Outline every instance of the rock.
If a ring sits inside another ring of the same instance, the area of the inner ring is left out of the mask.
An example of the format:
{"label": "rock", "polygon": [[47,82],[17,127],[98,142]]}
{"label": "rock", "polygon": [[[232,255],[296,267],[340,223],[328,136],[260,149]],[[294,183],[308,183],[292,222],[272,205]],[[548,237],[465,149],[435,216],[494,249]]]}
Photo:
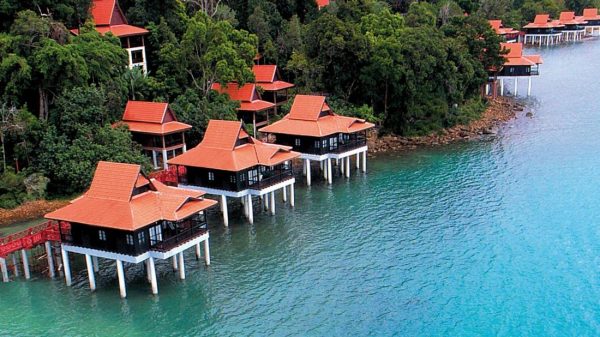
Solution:
{"label": "rock", "polygon": [[526,117],[533,118],[533,113],[530,111],[526,113]]}

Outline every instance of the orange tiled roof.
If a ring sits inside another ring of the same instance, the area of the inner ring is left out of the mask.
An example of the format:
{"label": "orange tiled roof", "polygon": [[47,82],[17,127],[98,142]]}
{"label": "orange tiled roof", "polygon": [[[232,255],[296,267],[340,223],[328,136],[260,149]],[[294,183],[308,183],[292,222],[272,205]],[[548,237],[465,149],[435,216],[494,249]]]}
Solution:
{"label": "orange tiled roof", "polygon": [[130,25],[123,24],[121,25],[116,25],[96,27],[96,29],[99,33],[103,35],[109,32],[118,37],[123,37],[141,35],[147,34],[150,32],[143,28],[138,27]]}
{"label": "orange tiled roof", "polygon": [[[178,132],[182,132],[191,129],[191,125],[183,123],[177,121],[174,114],[168,107],[168,103],[139,101],[128,101],[121,122],[114,125],[123,124],[128,126],[131,132],[135,132],[159,135],[164,135]],[[167,114],[171,114],[174,120],[166,121]]]}
{"label": "orange tiled roof", "polygon": [[519,31],[512,28],[504,27],[503,28],[502,20],[489,20],[490,25],[491,25],[494,30],[498,35],[515,34],[519,33]]}
{"label": "orange tiled roof", "polygon": [[506,66],[533,66],[544,63],[540,55],[531,55],[523,56],[523,47],[522,43],[501,43],[501,48],[504,50],[508,50],[508,54],[504,56],[506,60],[504,64]]}
{"label": "orange tiled roof", "polygon": [[579,17],[578,18],[582,20],[600,20],[600,16],[598,14],[598,9],[596,8],[587,8],[583,10],[583,16]]}
{"label": "orange tiled roof", "polygon": [[316,0],[317,5],[319,9],[328,5],[329,5],[330,1],[331,0]]}
{"label": "orange tiled roof", "polygon": [[253,70],[255,77],[256,85],[260,87],[266,91],[276,91],[290,88],[295,86],[292,84],[284,81],[278,80],[277,71],[277,65],[254,65]]}
{"label": "orange tiled roof", "polygon": [[283,117],[281,120],[260,129],[261,132],[316,137],[321,137],[337,133],[352,133],[369,129],[375,125],[358,118],[342,116],[337,115],[331,111],[329,107],[325,102],[325,96],[296,95],[290,113]]}
{"label": "orange tiled roof", "polygon": [[256,89],[256,84],[252,83],[248,83],[240,87],[237,83],[229,83],[225,86],[222,86],[218,83],[212,83],[211,89],[223,94],[228,94],[231,100],[235,100],[240,101],[240,108],[237,110],[244,111],[260,111],[272,108],[275,106],[274,104],[260,99],[260,96]]}
{"label": "orange tiled roof", "polygon": [[[169,187],[153,179],[149,180],[142,175],[140,165],[108,162],[99,162],[89,189],[84,195],[72,201],[69,205],[45,215],[47,219],[57,220],[123,230],[133,231],[161,220],[176,221],[184,219],[216,204],[215,201],[202,198],[203,192]],[[149,185],[149,190],[134,196],[134,188]]]}
{"label": "orange tiled roof", "polygon": [[588,23],[585,20],[576,18],[575,13],[573,12],[561,12],[559,18],[559,20],[560,24],[565,25],[575,25]]}
{"label": "orange tiled roof", "polygon": [[93,18],[96,25],[110,25],[111,21],[115,8],[116,4],[116,0],[93,0],[91,6],[91,13]]}
{"label": "orange tiled roof", "polygon": [[565,26],[563,25],[557,20],[550,21],[549,15],[547,14],[538,14],[535,18],[533,23],[530,23],[523,27],[524,28],[533,28],[531,29],[540,28],[557,28]]}
{"label": "orange tiled roof", "polygon": [[[205,168],[235,172],[259,165],[269,166],[273,166],[298,157],[301,154],[291,151],[290,147],[264,143],[256,139],[251,137],[243,130],[241,122],[233,121],[210,120],[204,138],[198,146],[168,161],[168,164]],[[241,145],[236,146],[237,141],[248,137],[248,142]]]}

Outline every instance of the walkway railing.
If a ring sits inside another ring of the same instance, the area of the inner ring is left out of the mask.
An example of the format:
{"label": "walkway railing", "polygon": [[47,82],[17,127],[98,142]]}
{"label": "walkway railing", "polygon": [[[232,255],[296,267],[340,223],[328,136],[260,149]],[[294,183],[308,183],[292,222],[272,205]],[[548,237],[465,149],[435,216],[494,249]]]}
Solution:
{"label": "walkway railing", "polygon": [[16,251],[23,249],[30,249],[47,241],[61,241],[59,227],[58,223],[54,221],[48,221],[39,225],[32,227],[20,232],[9,235],[0,239],[0,257],[4,257]]}

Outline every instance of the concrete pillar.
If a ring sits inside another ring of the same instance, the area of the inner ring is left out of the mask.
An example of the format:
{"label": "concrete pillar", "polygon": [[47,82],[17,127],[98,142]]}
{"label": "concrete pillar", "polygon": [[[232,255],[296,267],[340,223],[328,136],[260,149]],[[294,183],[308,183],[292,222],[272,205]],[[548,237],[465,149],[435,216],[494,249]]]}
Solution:
{"label": "concrete pillar", "polygon": [[144,261],[144,268],[146,272],[147,281],[150,283],[151,281],[150,268],[149,264],[149,260],[145,260],[147,261]]}
{"label": "concrete pillar", "polygon": [[269,193],[265,193],[267,194],[263,195],[263,205],[264,211],[268,211],[270,207],[270,195]]}
{"label": "concrete pillar", "polygon": [[119,285],[120,293],[121,298],[126,298],[127,294],[126,293],[126,286],[124,270],[123,266],[123,262],[120,260],[116,260],[117,272]]}
{"label": "concrete pillar", "polygon": [[340,169],[341,175],[345,175],[345,158],[341,158],[341,167],[339,164],[339,158],[338,161],[338,165]]}
{"label": "concrete pillar", "polygon": [[515,97],[518,96],[518,77],[515,77],[514,82],[515,90],[515,94],[514,92]]}
{"label": "concrete pillar", "polygon": [[68,252],[61,247],[61,255],[63,263],[64,274],[67,286],[71,286],[72,282],[71,277],[70,265],[69,261]]}
{"label": "concrete pillar", "polygon": [[247,196],[244,196],[240,198],[241,202],[243,206],[244,215],[247,219],[248,217],[248,209],[246,201],[245,203],[246,197]]}
{"label": "concrete pillar", "polygon": [[356,156],[356,169],[359,169],[360,167],[360,153],[357,153]]}
{"label": "concrete pillar", "polygon": [[152,294],[157,295],[158,293],[157,281],[156,274],[154,259],[155,258],[151,257],[148,260],[149,271],[150,275],[150,281],[152,290]]}
{"label": "concrete pillar", "polygon": [[367,153],[366,149],[363,153],[362,151],[362,172],[365,173],[366,173],[367,169]]}
{"label": "concrete pillar", "polygon": [[205,262],[207,266],[210,265],[210,257],[209,242],[208,237],[205,241],[204,239],[204,248],[205,258]]}
{"label": "concrete pillar", "polygon": [[503,96],[504,94],[504,85],[503,78],[501,78],[500,81],[500,96]]}
{"label": "concrete pillar", "polygon": [[13,264],[15,277],[19,277],[18,257],[17,254],[18,253],[13,253],[11,254],[12,258],[12,262]]}
{"label": "concrete pillar", "polygon": [[9,279],[7,266],[6,261],[4,258],[0,258],[0,268],[2,275],[2,281],[5,282],[9,282]]}
{"label": "concrete pillar", "polygon": [[294,188],[294,184],[291,184],[290,187],[290,205],[291,207],[295,207],[295,201]]}
{"label": "concrete pillar", "polygon": [[196,259],[199,260],[201,256],[201,252],[200,243],[197,243],[195,246]]}
{"label": "concrete pillar", "polygon": [[99,272],[99,264],[98,257],[96,256],[92,256],[92,260],[94,269],[94,272]]}
{"label": "concrete pillar", "polygon": [[94,271],[92,260],[91,256],[89,254],[85,254],[86,265],[88,274],[89,281],[89,285],[91,290],[94,291],[96,290],[96,285]]}
{"label": "concrete pillar", "polygon": [[168,160],[167,157],[167,151],[163,149],[162,151],[163,163],[163,169],[168,169],[167,160]]}
{"label": "concrete pillar", "polygon": [[332,177],[331,162],[331,158],[328,158],[327,161],[327,176],[328,184],[332,184]]}
{"label": "concrete pillar", "polygon": [[31,277],[29,267],[27,250],[23,249],[21,251],[23,267],[24,269],[24,274],[26,279],[30,279]]}
{"label": "concrete pillar", "polygon": [[221,201],[223,216],[224,225],[227,227],[228,225],[228,216],[227,203],[227,199],[225,195],[221,195]]}
{"label": "concrete pillar", "polygon": [[185,278],[185,268],[183,252],[181,252],[178,254],[179,264],[179,275],[181,280],[184,280]]}
{"label": "concrete pillar", "polygon": [[308,186],[312,185],[311,184],[311,168],[310,161],[309,159],[305,159],[306,169],[306,181]]}
{"label": "concrete pillar", "polygon": [[270,193],[270,214],[273,215],[275,214],[275,191],[271,192]]}
{"label": "concrete pillar", "polygon": [[250,224],[253,224],[253,212],[252,201],[252,197],[249,193],[247,197],[248,198],[247,202],[248,210],[248,220]]}
{"label": "concrete pillar", "polygon": [[155,169],[158,168],[157,156],[156,151],[152,150],[151,153],[152,151],[152,156],[153,164]]}
{"label": "concrete pillar", "polygon": [[351,177],[350,176],[350,158],[349,156],[345,158],[346,169],[345,172],[347,178]]}
{"label": "concrete pillar", "polygon": [[52,250],[51,246],[50,241],[46,241],[45,244],[45,246],[47,257],[49,272],[49,276],[54,279],[55,275],[54,260],[52,254]]}
{"label": "concrete pillar", "polygon": [[287,186],[284,186],[282,189],[282,200],[284,203],[287,202]]}
{"label": "concrete pillar", "polygon": [[302,167],[302,171],[304,177],[305,176],[307,175],[307,159],[304,159]]}
{"label": "concrete pillar", "polygon": [[172,262],[173,270],[176,271],[178,270],[178,266],[177,257],[178,256],[174,255],[172,257]]}
{"label": "concrete pillar", "polygon": [[[330,174],[331,163],[330,159],[327,159],[322,161],[323,169],[323,175],[324,179],[327,179]],[[329,162],[329,171],[328,169],[327,162]]]}

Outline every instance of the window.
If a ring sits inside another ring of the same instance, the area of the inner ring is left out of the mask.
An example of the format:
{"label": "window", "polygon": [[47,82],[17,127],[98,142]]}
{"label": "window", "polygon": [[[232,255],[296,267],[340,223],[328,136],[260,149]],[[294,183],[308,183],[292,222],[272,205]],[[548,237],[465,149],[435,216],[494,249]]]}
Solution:
{"label": "window", "polygon": [[326,139],[322,139],[322,148],[327,148],[328,146],[328,140]]}
{"label": "window", "polygon": [[151,245],[155,245],[157,243],[162,241],[162,230],[161,225],[156,225],[158,226],[151,227],[150,230],[150,241]]}
{"label": "window", "polygon": [[295,146],[300,146],[301,144],[301,139],[297,138],[295,140]]}
{"label": "window", "polygon": [[131,51],[131,54],[132,64],[142,63],[144,62],[142,50],[133,50],[135,51]]}
{"label": "window", "polygon": [[214,181],[215,179],[214,173],[212,172],[208,172],[208,177],[209,181]]}
{"label": "window", "polygon": [[106,241],[107,240],[106,236],[106,232],[104,230],[100,230],[98,231],[99,235],[99,239],[102,241]]}
{"label": "window", "polygon": [[127,234],[126,237],[126,243],[129,245],[133,246],[134,244],[133,235],[131,234]]}
{"label": "window", "polygon": [[315,145],[313,146],[317,149],[320,148],[320,141],[316,140],[318,141],[315,141]]}
{"label": "window", "polygon": [[236,176],[234,175],[230,175],[230,183],[236,183]]}
{"label": "window", "polygon": [[146,241],[146,237],[145,232],[139,232],[138,235],[138,243],[141,245],[145,245]]}

